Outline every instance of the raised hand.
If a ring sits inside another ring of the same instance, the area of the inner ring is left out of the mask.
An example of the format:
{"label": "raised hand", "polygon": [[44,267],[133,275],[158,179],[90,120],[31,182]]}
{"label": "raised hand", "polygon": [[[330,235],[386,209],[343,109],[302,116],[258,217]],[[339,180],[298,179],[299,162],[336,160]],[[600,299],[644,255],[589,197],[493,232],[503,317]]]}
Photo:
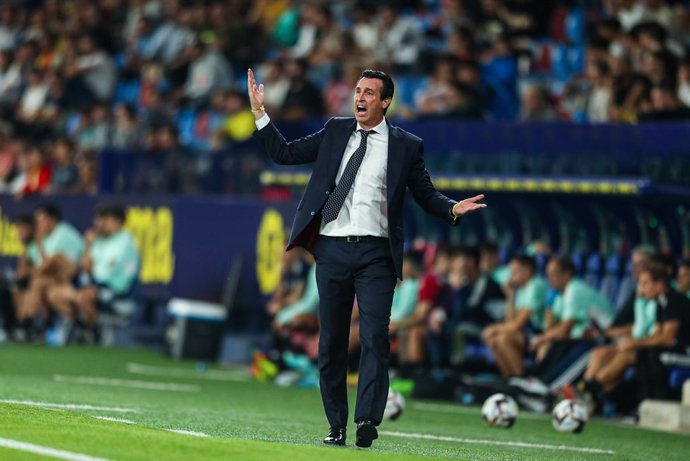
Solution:
{"label": "raised hand", "polygon": [[479,195],[465,199],[455,204],[453,208],[453,212],[455,216],[460,217],[486,207],[486,204],[478,202],[484,198],[484,194]]}
{"label": "raised hand", "polygon": [[262,84],[257,86],[253,71],[250,67],[247,74],[248,92],[249,100],[252,112],[253,112],[257,120],[263,116],[265,111],[263,104],[264,102],[264,85]]}

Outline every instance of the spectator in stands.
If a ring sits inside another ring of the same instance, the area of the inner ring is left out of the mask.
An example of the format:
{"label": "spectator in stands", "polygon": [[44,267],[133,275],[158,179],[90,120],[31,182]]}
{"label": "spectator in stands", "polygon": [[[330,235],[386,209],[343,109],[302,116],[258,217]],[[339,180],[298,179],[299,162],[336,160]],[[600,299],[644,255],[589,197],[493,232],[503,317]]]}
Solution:
{"label": "spectator in stands", "polygon": [[97,104],[92,107],[84,111],[77,132],[77,144],[80,150],[89,149],[100,150],[106,147],[109,142],[111,130],[111,126],[108,107],[104,104]]}
{"label": "spectator in stands", "polygon": [[415,95],[415,103],[417,112],[422,116],[437,115],[445,115],[453,111],[455,107],[452,103],[454,87],[454,62],[450,57],[446,56],[436,60],[433,74],[428,78],[423,86],[419,89]]}
{"label": "spectator in stands", "polygon": [[27,258],[31,264],[35,268],[28,288],[18,309],[18,318],[27,322],[40,316],[45,320],[48,306],[44,302],[49,291],[55,286],[71,282],[77,271],[78,263],[84,251],[84,242],[78,231],[71,225],[63,220],[60,209],[56,206],[51,204],[43,204],[37,208],[34,214],[35,224],[34,245],[30,245],[27,250]]}
{"label": "spectator in stands", "polygon": [[553,257],[547,265],[547,276],[550,284],[559,294],[554,302],[551,316],[546,322],[546,330],[531,340],[529,348],[531,352],[535,352],[540,369],[545,371],[542,376],[553,370],[554,365],[560,365],[564,358],[573,352],[575,348],[583,352],[591,348],[594,344],[587,340],[593,336],[587,330],[594,325],[600,329],[605,329],[610,325],[613,315],[613,310],[606,298],[590,286],[575,277],[576,273],[574,264],[568,257]]}
{"label": "spectator in stands", "polygon": [[34,69],[29,72],[26,86],[21,95],[16,116],[18,134],[28,138],[39,139],[49,128],[45,126],[41,123],[41,113],[47,100],[48,92],[48,88],[43,75],[38,69]]}
{"label": "spectator in stands", "polygon": [[290,87],[290,80],[285,71],[284,62],[280,59],[273,59],[264,64],[258,73],[264,77],[265,85],[265,90],[264,95],[265,99],[264,104],[267,110],[271,110],[274,114],[282,107]]}
{"label": "spectator in stands", "polygon": [[675,289],[679,292],[684,294],[690,298],[690,259],[685,259],[679,264],[676,278],[675,283],[676,284]]}
{"label": "spectator in stands", "polygon": [[521,91],[521,112],[518,119],[522,121],[539,122],[554,121],[558,120],[558,115],[551,102],[549,94],[543,87],[536,85],[529,85]]}
{"label": "spectator in stands", "polygon": [[604,60],[598,60],[588,65],[587,74],[592,86],[589,93],[587,104],[587,120],[592,123],[603,123],[609,121],[610,110],[612,95],[612,88],[613,82],[608,62]]}
{"label": "spectator in stands", "polygon": [[51,181],[52,169],[46,160],[44,151],[40,146],[33,144],[26,149],[25,156],[25,170],[26,178],[23,186],[16,195],[19,199],[29,195],[35,195],[44,193],[49,189]]}
{"label": "spectator in stands", "polygon": [[184,86],[184,96],[196,107],[207,105],[210,101],[212,93],[216,91],[229,89],[232,83],[232,71],[230,65],[220,51],[217,41],[205,44],[198,41],[189,48],[189,57],[190,61],[188,74],[186,82]]}
{"label": "spectator in stands", "polygon": [[493,43],[489,56],[482,69],[482,74],[486,85],[491,96],[488,106],[490,112],[494,119],[499,120],[513,119],[519,113],[519,99],[517,87],[518,70],[516,57],[509,37],[504,35],[497,38]]}
{"label": "spectator in stands", "polygon": [[19,151],[21,146],[21,142],[15,141],[9,135],[10,130],[8,126],[0,124],[0,192],[11,192],[11,183],[17,173],[16,170],[17,159],[19,155]]}
{"label": "spectator in stands", "polygon": [[176,10],[171,12],[171,16],[156,28],[141,53],[143,58],[150,60],[154,60],[161,63],[166,67],[172,65],[175,60],[182,54],[184,50],[194,42],[194,32],[188,27],[191,19],[189,8],[177,7]]}
{"label": "spectator in stands", "polygon": [[500,372],[504,377],[522,376],[524,371],[524,352],[528,343],[532,336],[542,333],[545,329],[545,315],[548,290],[548,284],[537,272],[537,267],[534,258],[527,256],[515,256],[510,263],[510,278],[505,286],[507,291],[505,321],[492,324],[485,328],[482,335],[484,341],[493,353]]}
{"label": "spectator in stands", "polygon": [[116,149],[121,149],[125,150],[130,149],[135,150],[143,147],[143,131],[137,119],[136,110],[133,105],[124,103],[116,106],[114,110],[114,121],[111,136],[109,142],[109,147]]}
{"label": "spectator in stands", "polygon": [[70,193],[77,191],[79,180],[79,171],[74,161],[74,144],[67,138],[60,138],[53,142],[51,154],[52,158],[53,168],[50,187],[50,192],[59,194]]}
{"label": "spectator in stands", "polygon": [[91,91],[91,92],[99,101],[104,102],[108,101],[112,96],[115,86],[116,73],[114,63],[111,57],[98,45],[93,37],[89,35],[84,35],[79,38],[78,46],[79,54],[76,65],[77,72],[83,76],[84,81]]}
{"label": "spectator in stands", "polygon": [[689,56],[679,64],[678,73],[678,79],[677,77],[678,85],[677,96],[679,100],[686,108],[690,107],[690,56]]}
{"label": "spectator in stands", "polygon": [[415,72],[420,50],[421,39],[418,24],[411,19],[400,14],[399,8],[395,2],[382,2],[378,8],[378,12],[379,40],[375,50],[378,61],[392,64],[395,72]]}
{"label": "spectator in stands", "polygon": [[287,73],[290,79],[290,85],[281,109],[279,113],[280,118],[290,121],[302,120],[311,117],[318,117],[322,115],[324,111],[323,102],[320,90],[311,82],[307,78],[307,61],[302,59],[296,60],[289,60],[286,65]]}
{"label": "spectator in stands", "polygon": [[651,104],[648,110],[642,113],[639,117],[640,121],[660,121],[681,120],[690,119],[690,108],[683,106],[678,99],[675,87],[668,85],[660,85],[652,88],[651,95]]}

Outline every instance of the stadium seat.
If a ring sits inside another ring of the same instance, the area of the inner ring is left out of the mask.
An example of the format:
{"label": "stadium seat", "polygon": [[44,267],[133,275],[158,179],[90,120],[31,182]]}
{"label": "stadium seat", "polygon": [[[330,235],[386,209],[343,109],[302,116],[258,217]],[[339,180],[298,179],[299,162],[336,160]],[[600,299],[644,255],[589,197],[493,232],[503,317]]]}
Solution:
{"label": "stadium seat", "polygon": [[128,81],[122,81],[118,82],[115,90],[114,99],[115,104],[121,103],[136,104],[138,100],[140,89],[140,82],[135,80]]}
{"label": "stadium seat", "polygon": [[584,279],[589,285],[596,289],[599,289],[601,285],[603,268],[603,262],[602,258],[600,254],[595,252],[588,257],[585,270]]}
{"label": "stadium seat", "polygon": [[623,257],[619,254],[615,254],[610,256],[606,262],[605,272],[601,282],[600,291],[615,307],[618,298],[618,294],[620,290],[623,273]]}

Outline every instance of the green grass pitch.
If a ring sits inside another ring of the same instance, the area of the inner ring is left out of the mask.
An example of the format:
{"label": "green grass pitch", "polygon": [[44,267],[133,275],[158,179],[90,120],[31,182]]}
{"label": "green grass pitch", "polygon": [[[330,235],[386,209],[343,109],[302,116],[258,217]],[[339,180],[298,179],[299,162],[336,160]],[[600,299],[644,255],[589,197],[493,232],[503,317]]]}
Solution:
{"label": "green grass pitch", "polygon": [[[382,424],[380,437],[370,450],[355,449],[354,444],[354,424],[349,425],[350,437],[347,448],[323,447],[321,441],[327,430],[318,391],[313,389],[280,388],[270,383],[257,383],[242,370],[197,367],[194,362],[176,362],[150,351],[70,347],[63,349],[47,349],[43,346],[0,346],[0,460],[79,459],[68,456],[88,456],[81,459],[130,460],[279,460],[309,461],[340,460],[436,460],[451,459],[474,460],[687,460],[690,447],[690,436],[649,431],[599,420],[590,421],[581,435],[561,434],[552,429],[549,417],[521,414],[512,430],[490,429],[482,421],[478,408],[407,400],[406,410],[399,420]],[[37,455],[35,447],[62,451]],[[17,449],[19,443],[31,444],[29,449]],[[196,434],[176,433],[169,430],[191,431]]]}

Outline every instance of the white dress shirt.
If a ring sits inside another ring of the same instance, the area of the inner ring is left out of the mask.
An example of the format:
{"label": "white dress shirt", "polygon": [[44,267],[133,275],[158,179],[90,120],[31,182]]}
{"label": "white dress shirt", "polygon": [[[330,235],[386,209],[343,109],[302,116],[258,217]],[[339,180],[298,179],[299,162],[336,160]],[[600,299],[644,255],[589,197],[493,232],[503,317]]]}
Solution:
{"label": "white dress shirt", "polygon": [[[367,236],[388,237],[388,218],[386,174],[387,170],[389,129],[385,117],[380,124],[373,128],[372,133],[368,136],[366,153],[358,171],[353,184],[336,220],[325,225],[321,224],[320,234],[328,236]],[[337,185],[348,162],[360,144],[361,134],[355,130],[351,135],[342,158],[336,178]],[[256,121],[256,125],[259,130],[265,127],[271,121],[266,113],[262,118]],[[358,123],[356,129],[363,129]]]}

